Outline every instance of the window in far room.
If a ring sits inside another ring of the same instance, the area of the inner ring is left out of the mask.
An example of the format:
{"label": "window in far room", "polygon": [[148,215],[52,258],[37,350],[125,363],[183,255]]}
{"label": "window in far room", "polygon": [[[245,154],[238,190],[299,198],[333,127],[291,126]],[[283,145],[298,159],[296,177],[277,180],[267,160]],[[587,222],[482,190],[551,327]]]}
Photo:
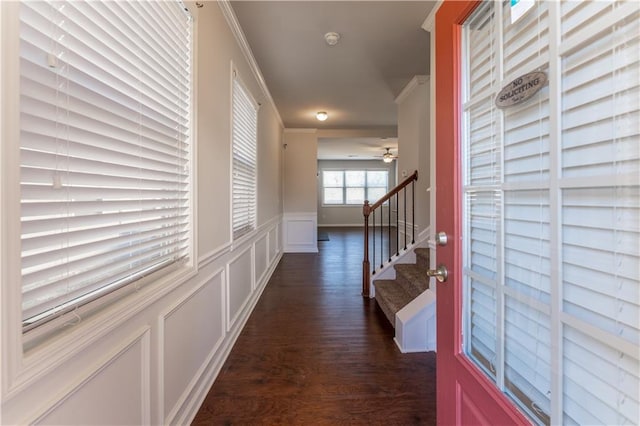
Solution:
{"label": "window in far room", "polygon": [[323,205],[362,205],[366,199],[372,204],[382,197],[388,190],[388,170],[324,170],[322,173],[322,181]]}

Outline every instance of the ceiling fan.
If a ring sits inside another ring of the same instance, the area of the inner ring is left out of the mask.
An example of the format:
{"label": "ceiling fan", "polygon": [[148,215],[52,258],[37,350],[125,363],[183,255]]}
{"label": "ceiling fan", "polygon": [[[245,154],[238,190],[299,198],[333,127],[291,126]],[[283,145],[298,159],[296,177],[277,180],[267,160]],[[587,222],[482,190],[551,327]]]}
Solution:
{"label": "ceiling fan", "polygon": [[391,148],[388,147],[384,149],[387,151],[383,153],[382,158],[383,162],[387,163],[391,163],[393,160],[398,158],[398,156],[390,152]]}

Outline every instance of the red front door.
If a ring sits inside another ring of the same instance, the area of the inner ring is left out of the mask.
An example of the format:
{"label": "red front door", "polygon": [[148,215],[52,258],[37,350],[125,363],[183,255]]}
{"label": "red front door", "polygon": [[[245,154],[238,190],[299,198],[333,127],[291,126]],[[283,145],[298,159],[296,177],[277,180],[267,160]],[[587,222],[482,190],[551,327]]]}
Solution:
{"label": "red front door", "polygon": [[478,1],[452,1],[444,1],[436,15],[436,164],[436,211],[437,231],[447,233],[449,243],[437,249],[437,263],[445,266],[449,272],[448,280],[437,287],[437,400],[438,424],[443,425],[477,425],[528,424],[529,422],[481,371],[467,358],[462,349],[462,253],[461,234],[462,230],[461,181],[460,117],[461,113],[461,25],[479,3]]}

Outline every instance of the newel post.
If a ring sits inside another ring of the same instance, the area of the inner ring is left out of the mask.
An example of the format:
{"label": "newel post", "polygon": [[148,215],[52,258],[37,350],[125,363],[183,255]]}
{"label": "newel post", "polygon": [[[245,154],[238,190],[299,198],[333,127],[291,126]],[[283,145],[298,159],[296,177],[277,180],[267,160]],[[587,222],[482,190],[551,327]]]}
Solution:
{"label": "newel post", "polygon": [[369,201],[365,200],[363,207],[364,223],[364,251],[363,268],[363,272],[362,293],[363,297],[369,297],[370,275],[370,271],[368,233],[368,221],[370,213],[370,208]]}

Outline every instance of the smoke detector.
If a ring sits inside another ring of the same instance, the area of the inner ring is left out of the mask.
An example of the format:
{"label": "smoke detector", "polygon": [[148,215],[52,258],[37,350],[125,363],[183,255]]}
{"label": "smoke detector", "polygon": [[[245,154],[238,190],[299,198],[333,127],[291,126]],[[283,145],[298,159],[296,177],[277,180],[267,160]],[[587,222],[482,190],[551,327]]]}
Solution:
{"label": "smoke detector", "polygon": [[340,34],[336,32],[329,32],[324,35],[324,36],[326,43],[330,46],[335,46],[338,42],[340,38]]}

